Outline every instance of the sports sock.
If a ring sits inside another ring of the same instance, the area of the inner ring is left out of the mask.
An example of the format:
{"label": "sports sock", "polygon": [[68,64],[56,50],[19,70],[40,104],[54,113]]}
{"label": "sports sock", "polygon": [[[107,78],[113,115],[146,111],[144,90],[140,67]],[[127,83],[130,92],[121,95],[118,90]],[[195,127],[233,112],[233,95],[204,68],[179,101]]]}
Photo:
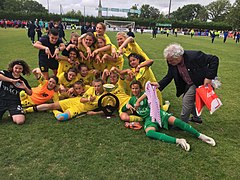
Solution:
{"label": "sports sock", "polygon": [[56,117],[58,121],[65,121],[69,119],[69,117],[67,113],[60,113],[62,114],[58,114]]}
{"label": "sports sock", "polygon": [[138,116],[132,115],[130,115],[130,120],[128,121],[133,122],[137,122],[142,121],[142,118]]}
{"label": "sports sock", "polygon": [[62,111],[54,110],[51,111],[53,112],[55,117],[60,114],[63,113]]}
{"label": "sports sock", "polygon": [[146,134],[146,136],[151,138],[159,140],[170,143],[174,143],[175,144],[176,142],[176,138],[175,138],[171,136],[169,136],[165,134],[157,132],[153,130],[149,130]]}
{"label": "sports sock", "polygon": [[179,128],[192,134],[197,137],[201,136],[200,135],[200,133],[194,128],[190,125],[186,123],[181,120],[176,118],[174,122],[174,126],[179,127]]}
{"label": "sports sock", "polygon": [[28,107],[30,108],[26,108],[25,111],[26,113],[30,113],[35,111],[34,110],[33,107]]}

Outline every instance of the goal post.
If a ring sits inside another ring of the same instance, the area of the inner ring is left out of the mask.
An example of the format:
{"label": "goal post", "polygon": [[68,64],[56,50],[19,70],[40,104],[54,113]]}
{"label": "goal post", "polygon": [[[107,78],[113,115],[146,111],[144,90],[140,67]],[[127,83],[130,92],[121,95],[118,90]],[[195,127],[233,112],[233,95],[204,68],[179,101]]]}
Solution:
{"label": "goal post", "polygon": [[128,31],[129,27],[130,28],[134,29],[135,27],[135,22],[133,21],[125,21],[109,20],[104,20],[104,24],[106,25],[107,31]]}

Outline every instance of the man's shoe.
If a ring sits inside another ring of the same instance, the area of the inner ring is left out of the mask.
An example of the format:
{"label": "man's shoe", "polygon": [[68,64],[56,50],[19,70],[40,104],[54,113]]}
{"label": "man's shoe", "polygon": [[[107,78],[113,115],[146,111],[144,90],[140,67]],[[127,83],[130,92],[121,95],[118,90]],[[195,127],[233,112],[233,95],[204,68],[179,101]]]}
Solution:
{"label": "man's shoe", "polygon": [[201,118],[196,118],[192,117],[188,120],[191,122],[192,122],[196,123],[201,124],[202,122]]}

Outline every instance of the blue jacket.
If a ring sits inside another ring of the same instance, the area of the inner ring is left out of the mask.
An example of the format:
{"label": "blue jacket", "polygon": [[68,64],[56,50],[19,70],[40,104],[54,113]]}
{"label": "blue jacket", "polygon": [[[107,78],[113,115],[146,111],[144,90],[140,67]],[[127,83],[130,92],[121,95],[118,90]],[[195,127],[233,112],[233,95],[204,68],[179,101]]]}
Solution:
{"label": "blue jacket", "polygon": [[[219,60],[217,56],[211,55],[206,54],[200,51],[184,51],[183,57],[184,59],[184,63],[188,71],[190,77],[194,85],[199,86],[203,84],[204,84],[204,78],[213,79],[217,76],[218,64],[219,66]],[[177,66],[175,66],[168,64],[168,70],[167,74],[163,79],[158,82],[160,86],[159,88],[161,92],[174,78],[174,80],[177,92],[176,93],[177,98],[187,91],[189,87],[179,74]]]}

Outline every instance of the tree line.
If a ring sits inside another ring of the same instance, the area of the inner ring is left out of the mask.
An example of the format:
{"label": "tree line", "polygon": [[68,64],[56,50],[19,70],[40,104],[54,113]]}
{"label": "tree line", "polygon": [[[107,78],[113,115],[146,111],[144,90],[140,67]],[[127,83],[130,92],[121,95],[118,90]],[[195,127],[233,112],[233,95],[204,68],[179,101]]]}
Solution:
{"label": "tree line", "polygon": [[[168,15],[164,15],[160,10],[147,4],[142,5],[140,8],[141,13],[139,14],[129,12],[127,18],[121,17],[116,17],[112,16],[106,18],[114,20],[126,20],[135,21],[136,25],[139,26],[152,27],[156,25],[156,23],[168,23],[172,24],[172,27],[180,27],[193,28],[230,30],[231,29],[239,29],[240,23],[240,0],[236,0],[232,5],[229,0],[216,0],[205,6],[198,4],[192,4],[186,5],[174,11]],[[59,20],[63,17],[74,18],[91,22],[96,22],[103,21],[106,17],[101,18],[90,16],[83,17],[81,11],[75,11],[73,10],[61,15],[60,14],[48,13],[48,10],[39,3],[33,0],[0,0],[0,19],[9,19],[28,20],[32,20],[35,18],[47,20]],[[130,8],[136,10],[139,8],[135,5]]]}

